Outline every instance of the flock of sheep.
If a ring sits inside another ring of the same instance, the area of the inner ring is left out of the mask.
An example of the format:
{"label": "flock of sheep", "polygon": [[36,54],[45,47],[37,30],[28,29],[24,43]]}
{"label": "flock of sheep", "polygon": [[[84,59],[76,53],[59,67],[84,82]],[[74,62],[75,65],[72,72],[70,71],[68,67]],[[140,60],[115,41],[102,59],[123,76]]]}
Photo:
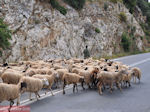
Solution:
{"label": "flock of sheep", "polygon": [[106,85],[109,89],[112,94],[112,91],[116,86],[121,92],[124,85],[126,87],[131,86],[131,79],[132,77],[135,83],[137,78],[140,82],[141,77],[141,73],[140,69],[136,67],[132,68],[119,62],[116,62],[109,60],[101,58],[100,60],[94,60],[91,58],[88,59],[59,59],[44,61],[40,60],[38,61],[23,61],[16,63],[6,63],[2,65],[0,65],[0,76],[2,80],[0,84],[0,102],[5,101],[10,101],[10,107],[14,104],[14,100],[17,99],[17,105],[21,104],[20,103],[20,97],[24,92],[28,92],[30,93],[29,97],[31,100],[31,93],[35,93],[37,99],[41,96],[37,93],[42,89],[45,88],[45,95],[49,90],[53,96],[53,93],[51,87],[55,84],[56,87],[63,87],[63,94],[65,94],[65,86],[71,84],[73,84],[73,92],[78,91],[77,83],[78,84],[79,82],[84,90],[86,84],[88,88],[98,88],[99,95],[100,94],[102,94],[102,89],[104,92]]}

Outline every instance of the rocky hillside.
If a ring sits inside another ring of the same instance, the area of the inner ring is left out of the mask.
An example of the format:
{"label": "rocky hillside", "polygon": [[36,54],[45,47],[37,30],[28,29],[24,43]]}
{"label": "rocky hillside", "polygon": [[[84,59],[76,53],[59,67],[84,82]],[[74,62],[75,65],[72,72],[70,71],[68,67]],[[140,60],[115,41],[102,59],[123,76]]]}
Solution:
{"label": "rocky hillside", "polygon": [[[135,45],[137,49],[142,50],[144,49],[144,43],[142,38],[140,38],[144,36],[144,33],[138,22],[139,17],[135,18],[122,3],[117,3],[107,2],[107,11],[104,7],[104,1],[98,2],[87,2],[82,10],[78,11],[66,4],[63,4],[64,7],[67,8],[67,14],[65,15],[61,14],[59,11],[52,8],[49,2],[45,1],[33,0],[0,0],[0,17],[3,17],[5,22],[8,24],[13,33],[12,35],[11,46],[10,50],[5,50],[1,59],[0,60],[2,63],[2,59],[6,59],[6,61],[13,62],[20,60],[33,60],[42,59],[46,60],[52,58],[58,58],[83,57],[83,50],[87,44],[90,52],[93,57],[97,57],[107,55],[111,55],[114,53],[118,53],[123,51],[121,44],[121,39],[122,33],[128,31],[128,26],[133,26],[136,28],[134,34],[136,36],[135,41]],[[122,12],[126,13],[127,18],[127,22],[121,22],[118,16]],[[140,20],[144,21],[141,15]]]}

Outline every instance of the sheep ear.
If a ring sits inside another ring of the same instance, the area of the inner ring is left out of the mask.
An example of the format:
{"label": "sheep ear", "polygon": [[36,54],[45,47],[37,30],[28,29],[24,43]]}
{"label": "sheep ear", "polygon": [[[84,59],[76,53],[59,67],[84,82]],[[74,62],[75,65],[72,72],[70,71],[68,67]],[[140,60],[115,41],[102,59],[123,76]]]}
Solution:
{"label": "sheep ear", "polygon": [[83,70],[88,70],[88,67],[87,67]]}
{"label": "sheep ear", "polygon": [[81,59],[81,63],[84,63],[83,59],[82,61]]}

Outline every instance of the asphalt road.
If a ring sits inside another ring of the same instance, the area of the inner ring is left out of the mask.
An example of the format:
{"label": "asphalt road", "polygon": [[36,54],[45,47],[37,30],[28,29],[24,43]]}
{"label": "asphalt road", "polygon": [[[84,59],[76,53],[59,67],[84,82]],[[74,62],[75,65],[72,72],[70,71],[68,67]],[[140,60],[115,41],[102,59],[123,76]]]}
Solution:
{"label": "asphalt road", "polygon": [[[116,89],[111,95],[107,90],[101,95],[98,94],[97,90],[91,89],[92,90],[87,89],[83,91],[81,87],[79,87],[79,91],[78,93],[74,93],[72,92],[72,88],[66,90],[66,94],[64,95],[63,96],[62,91],[58,90],[55,90],[55,96],[49,96],[44,98],[44,97],[38,101],[27,102],[22,105],[27,105],[31,107],[31,112],[82,112],[150,112],[150,71],[150,53],[145,53],[147,54],[144,54],[129,56],[121,58],[115,59],[116,61],[120,61],[124,63],[129,65],[138,67],[141,69],[142,73],[142,77],[141,82],[140,84],[134,84],[133,82],[130,88],[123,88],[123,92],[122,93],[118,90]],[[5,105],[9,103],[5,102],[0,105]],[[26,95],[22,98],[23,101]]]}

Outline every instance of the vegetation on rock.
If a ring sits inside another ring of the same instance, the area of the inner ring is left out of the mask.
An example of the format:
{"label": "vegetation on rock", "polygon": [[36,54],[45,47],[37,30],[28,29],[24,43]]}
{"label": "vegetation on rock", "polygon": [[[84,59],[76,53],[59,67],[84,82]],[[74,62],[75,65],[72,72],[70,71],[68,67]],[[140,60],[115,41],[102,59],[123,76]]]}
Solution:
{"label": "vegetation on rock", "polygon": [[4,23],[3,19],[0,18],[0,55],[2,55],[2,50],[7,49],[10,45],[9,39],[11,39],[11,32],[8,28],[8,26]]}
{"label": "vegetation on rock", "polygon": [[122,12],[119,14],[119,18],[121,22],[126,22],[127,21],[127,17],[125,13],[123,12]]}
{"label": "vegetation on rock", "polygon": [[75,9],[77,10],[81,10],[83,7],[86,1],[87,0],[63,0]]}
{"label": "vegetation on rock", "polygon": [[59,4],[57,0],[50,0],[50,2],[51,6],[59,11],[60,11],[61,14],[66,15],[67,11],[67,9],[66,9],[62,6]]}

